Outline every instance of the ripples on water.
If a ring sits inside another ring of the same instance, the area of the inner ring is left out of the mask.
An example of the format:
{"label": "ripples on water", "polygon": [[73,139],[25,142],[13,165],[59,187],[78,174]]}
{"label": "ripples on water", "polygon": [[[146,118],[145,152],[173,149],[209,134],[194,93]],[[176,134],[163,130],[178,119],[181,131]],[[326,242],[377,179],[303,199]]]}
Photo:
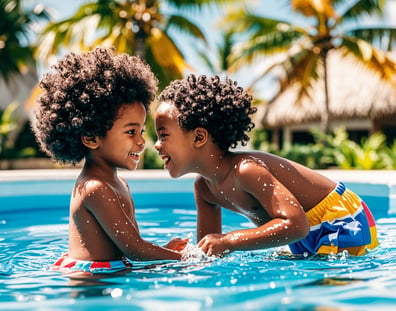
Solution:
{"label": "ripples on water", "polygon": [[[378,220],[380,247],[364,257],[352,257],[347,255],[306,257],[285,255],[281,249],[250,252],[235,252],[222,259],[203,258],[199,259],[190,259],[186,262],[166,262],[136,263],[134,270],[127,275],[84,283],[72,282],[58,273],[46,268],[67,249],[67,209],[21,211],[16,215],[10,214],[0,215],[0,310],[81,310],[85,309],[116,310],[217,310],[225,311],[239,310],[394,310],[396,306],[396,218]],[[137,217],[143,237],[161,245],[175,236],[191,236],[195,229],[195,211],[192,207],[187,209],[151,208],[140,210]],[[225,214],[226,231],[249,226],[244,219],[236,215]]]}

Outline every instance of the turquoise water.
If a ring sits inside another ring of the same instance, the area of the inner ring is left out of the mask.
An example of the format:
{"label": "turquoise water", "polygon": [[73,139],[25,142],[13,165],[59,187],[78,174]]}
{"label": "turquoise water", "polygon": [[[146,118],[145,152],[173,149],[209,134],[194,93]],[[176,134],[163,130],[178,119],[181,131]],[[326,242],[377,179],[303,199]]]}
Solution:
{"label": "turquoise water", "polygon": [[[1,186],[0,212],[0,310],[223,310],[325,310],[392,310],[396,309],[396,218],[384,215],[381,198],[370,197],[370,205],[379,206],[373,210],[378,223],[380,247],[364,256],[356,257],[340,254],[333,256],[304,258],[282,255],[281,249],[274,249],[250,252],[235,252],[222,259],[191,259],[186,262],[154,262],[136,263],[134,270],[126,275],[87,283],[74,283],[56,272],[48,270],[48,266],[67,249],[68,195],[72,181],[50,181],[44,186],[37,181],[13,182]],[[132,191],[137,190],[135,197],[138,220],[143,237],[156,243],[161,244],[176,236],[194,238],[196,216],[191,191],[191,180],[181,181],[176,186],[167,180],[155,181],[146,180],[136,185],[130,181]],[[225,231],[252,226],[247,220],[237,215],[225,212],[223,222]],[[24,189],[24,194],[18,193],[19,189]]]}

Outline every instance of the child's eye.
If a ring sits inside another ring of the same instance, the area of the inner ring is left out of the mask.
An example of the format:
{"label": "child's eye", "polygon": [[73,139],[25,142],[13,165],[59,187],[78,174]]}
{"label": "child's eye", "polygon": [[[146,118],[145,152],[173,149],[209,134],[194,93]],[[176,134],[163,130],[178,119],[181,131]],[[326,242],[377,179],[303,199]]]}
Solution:
{"label": "child's eye", "polygon": [[145,129],[142,129],[141,132],[142,136],[146,131]]}
{"label": "child's eye", "polygon": [[166,137],[170,135],[164,133],[160,133],[158,136],[159,139],[162,140],[166,138]]}
{"label": "child's eye", "polygon": [[127,131],[127,134],[132,135],[134,135],[136,132],[136,130],[134,129]]}

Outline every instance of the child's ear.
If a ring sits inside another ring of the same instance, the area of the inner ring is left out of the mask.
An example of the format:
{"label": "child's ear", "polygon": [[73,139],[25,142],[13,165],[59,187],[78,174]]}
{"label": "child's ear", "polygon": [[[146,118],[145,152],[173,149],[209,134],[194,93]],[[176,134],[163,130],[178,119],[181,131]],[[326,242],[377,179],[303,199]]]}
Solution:
{"label": "child's ear", "polygon": [[95,136],[86,136],[82,135],[81,138],[83,144],[90,149],[97,149],[99,144],[98,143],[98,138]]}
{"label": "child's ear", "polygon": [[209,135],[207,130],[204,128],[196,128],[194,131],[194,137],[195,135],[194,142],[194,146],[199,147],[200,147],[206,144]]}

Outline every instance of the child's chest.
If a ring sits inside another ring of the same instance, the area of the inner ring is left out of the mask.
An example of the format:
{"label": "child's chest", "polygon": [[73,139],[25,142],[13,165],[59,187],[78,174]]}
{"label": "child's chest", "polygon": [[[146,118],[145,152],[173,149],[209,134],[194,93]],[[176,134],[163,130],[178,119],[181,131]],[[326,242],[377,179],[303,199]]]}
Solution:
{"label": "child's chest", "polygon": [[258,200],[248,193],[240,189],[236,185],[232,185],[229,187],[214,187],[211,189],[211,193],[213,196],[214,203],[223,207],[229,210],[243,215],[255,223],[263,223],[268,221],[269,217],[265,209]]}

